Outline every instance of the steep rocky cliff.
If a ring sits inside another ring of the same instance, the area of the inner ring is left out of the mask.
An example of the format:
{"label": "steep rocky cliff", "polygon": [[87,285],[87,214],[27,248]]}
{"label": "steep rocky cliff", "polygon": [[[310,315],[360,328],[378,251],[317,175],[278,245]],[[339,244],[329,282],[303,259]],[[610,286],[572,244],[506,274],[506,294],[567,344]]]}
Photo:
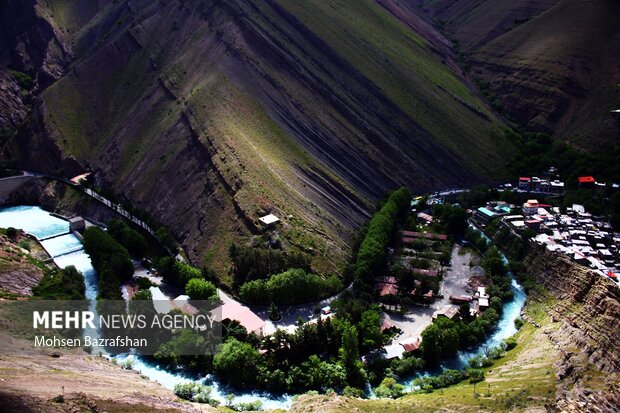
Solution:
{"label": "steep rocky cliff", "polygon": [[[609,279],[576,264],[564,256],[549,252],[543,248],[538,248],[527,256],[524,262],[531,276],[544,287],[553,298],[553,305],[548,309],[555,324],[544,331],[560,351],[562,358],[555,365],[558,387],[555,406],[549,406],[552,411],[612,411],[620,405],[620,390],[617,385],[620,379],[620,288]],[[539,296],[534,294],[534,299],[545,300]]]}

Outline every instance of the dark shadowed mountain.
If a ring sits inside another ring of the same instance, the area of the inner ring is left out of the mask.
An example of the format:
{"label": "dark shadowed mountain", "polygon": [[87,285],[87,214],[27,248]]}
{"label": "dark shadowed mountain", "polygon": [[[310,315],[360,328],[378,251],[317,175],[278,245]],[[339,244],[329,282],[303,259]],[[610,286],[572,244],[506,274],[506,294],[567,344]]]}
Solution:
{"label": "dark shadowed mountain", "polygon": [[620,107],[620,2],[612,0],[591,1],[587,0],[500,0],[463,1],[449,0],[410,0],[402,2],[401,7],[426,18],[456,42],[469,64],[472,77],[479,79],[484,88],[488,88],[503,114],[528,130],[547,132],[572,143],[584,150],[594,153],[603,151],[611,145],[617,145],[620,131],[620,115],[610,112]]}
{"label": "dark shadowed mountain", "polygon": [[366,219],[370,206],[389,189],[405,184],[418,192],[490,181],[502,173],[506,143],[497,138],[501,125],[460,70],[448,42],[430,28],[405,24],[375,2],[219,1],[154,1],[72,2],[68,1],[3,2],[2,19],[3,65],[25,72],[35,78],[31,115],[8,153],[30,169],[63,172],[66,176],[86,168],[95,172],[98,185],[108,187],[170,227],[196,261],[210,248],[222,255],[233,237],[253,233],[259,215],[270,210],[285,218],[282,235],[290,247],[313,252],[319,258],[326,250],[343,257],[351,231]]}

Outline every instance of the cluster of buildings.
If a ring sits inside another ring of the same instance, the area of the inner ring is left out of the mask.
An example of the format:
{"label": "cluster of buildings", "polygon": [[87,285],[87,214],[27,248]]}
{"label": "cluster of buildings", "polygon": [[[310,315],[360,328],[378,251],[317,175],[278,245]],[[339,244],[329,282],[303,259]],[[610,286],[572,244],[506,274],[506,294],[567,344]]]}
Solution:
{"label": "cluster of buildings", "polygon": [[565,185],[563,181],[557,180],[550,180],[542,178],[536,177],[520,177],[518,183],[518,189],[524,191],[543,192],[553,194],[563,194]]}
{"label": "cluster of buildings", "polygon": [[510,228],[517,231],[529,228],[537,233],[532,241],[545,246],[548,250],[565,254],[578,263],[588,267],[602,275],[617,280],[620,267],[618,256],[620,244],[620,237],[614,235],[610,224],[602,217],[594,216],[586,211],[582,205],[574,204],[563,213],[556,207],[538,203],[534,198],[524,203],[522,209],[522,214],[516,215],[507,215],[502,217],[502,222]]}
{"label": "cluster of buildings", "polygon": [[477,208],[473,214],[473,218],[479,223],[483,225],[487,224],[495,218],[504,216],[508,215],[517,208],[516,205],[510,204],[503,201],[496,201],[492,202],[488,202],[486,206]]}

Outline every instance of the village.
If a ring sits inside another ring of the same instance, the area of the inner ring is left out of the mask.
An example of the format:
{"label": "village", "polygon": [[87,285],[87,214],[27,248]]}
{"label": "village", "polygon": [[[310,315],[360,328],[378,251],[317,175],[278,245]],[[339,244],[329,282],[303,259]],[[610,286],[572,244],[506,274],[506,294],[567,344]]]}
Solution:
{"label": "village", "polygon": [[[542,245],[550,251],[566,255],[579,264],[585,266],[603,276],[608,277],[619,284],[618,273],[620,269],[620,260],[618,255],[620,244],[620,236],[614,234],[611,224],[604,216],[592,215],[582,204],[573,204],[562,211],[560,207],[540,202],[536,199],[529,199],[519,207],[501,202],[489,202],[486,206],[478,208],[473,214],[473,218],[483,227],[496,218],[500,218],[500,224],[519,236],[525,236],[537,244]],[[620,188],[618,184],[607,185],[598,181],[592,176],[578,177],[578,188],[591,190],[595,194],[608,188],[615,192]],[[548,182],[535,177],[520,177],[518,186],[520,190],[536,192],[544,188],[543,184]],[[557,181],[556,188],[563,188],[564,182]],[[556,192],[559,196],[563,192]]]}

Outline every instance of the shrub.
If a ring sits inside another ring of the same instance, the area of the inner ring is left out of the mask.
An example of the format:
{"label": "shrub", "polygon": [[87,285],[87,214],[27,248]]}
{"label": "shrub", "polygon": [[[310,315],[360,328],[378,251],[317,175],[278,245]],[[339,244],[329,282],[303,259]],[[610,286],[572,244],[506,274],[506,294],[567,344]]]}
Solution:
{"label": "shrub", "polygon": [[68,266],[62,270],[58,270],[45,273],[39,284],[32,289],[34,295],[41,298],[53,300],[84,300],[85,288],[84,279],[81,273],[73,266]]}
{"label": "shrub", "polygon": [[18,243],[19,247],[28,251],[30,251],[31,245],[30,247],[30,242],[28,239],[24,238],[25,239],[21,239]]}
{"label": "shrub", "polygon": [[172,283],[181,287],[185,287],[189,281],[194,278],[203,278],[201,270],[190,265],[179,261],[171,257],[167,256],[162,258],[158,261],[157,266],[161,276]]}
{"label": "shrub", "polygon": [[8,227],[5,232],[8,237],[14,239],[17,235],[17,230],[13,227]]}
{"label": "shrub", "polygon": [[219,402],[211,397],[212,387],[204,385],[197,383],[193,383],[180,383],[175,385],[174,390],[175,395],[183,399],[193,401],[199,403],[209,404],[214,407],[219,406]]}
{"label": "shrub", "polygon": [[253,401],[249,402],[235,404],[232,408],[236,411],[258,411],[262,410],[262,401],[258,400]]}
{"label": "shrub", "polygon": [[524,323],[523,319],[521,318],[516,318],[514,321],[515,327],[519,330],[521,329]]}
{"label": "shrub", "polygon": [[364,391],[361,389],[350,386],[346,386],[344,389],[343,394],[344,396],[356,398],[362,398],[364,395]]}
{"label": "shrub", "polygon": [[24,90],[29,90],[33,87],[34,83],[32,77],[25,73],[19,71],[13,70],[9,71],[13,77],[16,81],[20,88]]}
{"label": "shrub", "polygon": [[503,347],[504,347],[506,351],[510,350],[516,347],[517,346],[517,342],[515,338],[513,337],[509,337],[503,341]]}
{"label": "shrub", "polygon": [[395,378],[386,377],[376,389],[375,387],[375,395],[379,398],[391,398],[395,399],[400,397],[405,394],[404,386],[396,382]]}

